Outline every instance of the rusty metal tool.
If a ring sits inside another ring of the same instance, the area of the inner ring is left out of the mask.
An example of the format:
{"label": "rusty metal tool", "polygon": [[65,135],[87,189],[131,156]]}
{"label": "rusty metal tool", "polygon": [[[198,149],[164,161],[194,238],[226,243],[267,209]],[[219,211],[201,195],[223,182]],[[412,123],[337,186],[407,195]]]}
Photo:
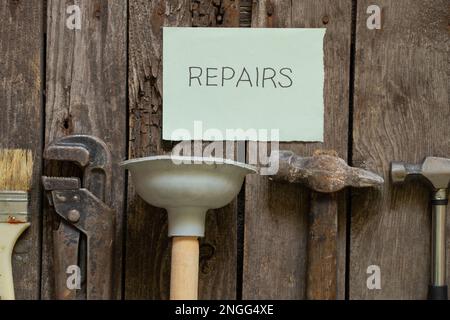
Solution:
{"label": "rusty metal tool", "polygon": [[[82,182],[79,178],[42,177],[44,188],[49,193],[49,200],[61,220],[58,227],[53,234],[56,298],[63,300],[78,299],[77,291],[67,286],[67,269],[71,266],[77,266],[85,270],[86,286],[86,299],[90,300],[107,299],[112,299],[112,280],[114,225],[114,211],[111,207],[111,178],[112,162],[110,152],[105,143],[98,138],[86,135],[72,135],[57,140],[48,145],[44,152],[44,159],[49,160],[73,162],[82,168],[83,172]],[[81,238],[82,233],[86,238],[86,244]]]}
{"label": "rusty metal tool", "polygon": [[430,186],[432,193],[431,201],[432,211],[431,268],[431,282],[429,287],[428,298],[431,300],[448,300],[448,290],[446,282],[446,213],[448,202],[448,191],[450,180],[450,159],[446,158],[432,157],[428,157],[420,164],[408,164],[401,162],[391,162],[391,178],[393,183],[397,184],[402,183],[409,177],[414,177],[419,178]]}
{"label": "rusty metal tool", "polygon": [[306,295],[309,300],[331,300],[337,298],[337,252],[338,210],[337,192],[346,187],[370,187],[382,184],[384,180],[378,175],[363,169],[351,167],[333,151],[317,150],[312,157],[301,157],[290,151],[281,151],[272,154],[271,161],[279,161],[279,168],[278,173],[271,177],[272,180],[303,184],[312,190],[310,199],[307,265],[307,272]]}

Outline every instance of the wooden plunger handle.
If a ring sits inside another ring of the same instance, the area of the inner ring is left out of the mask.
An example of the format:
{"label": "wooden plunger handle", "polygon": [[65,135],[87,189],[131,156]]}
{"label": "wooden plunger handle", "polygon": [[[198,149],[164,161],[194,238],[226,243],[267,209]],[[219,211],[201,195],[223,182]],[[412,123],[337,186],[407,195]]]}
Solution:
{"label": "wooden plunger handle", "polygon": [[332,193],[328,194],[315,192],[311,192],[311,201],[309,217],[309,223],[307,267],[307,299],[312,300],[335,300],[337,295],[337,242],[338,220],[338,208],[337,193]]}
{"label": "wooden plunger handle", "polygon": [[170,292],[170,300],[198,300],[198,285],[199,263],[199,242],[197,237],[173,237],[172,240],[171,275]]}

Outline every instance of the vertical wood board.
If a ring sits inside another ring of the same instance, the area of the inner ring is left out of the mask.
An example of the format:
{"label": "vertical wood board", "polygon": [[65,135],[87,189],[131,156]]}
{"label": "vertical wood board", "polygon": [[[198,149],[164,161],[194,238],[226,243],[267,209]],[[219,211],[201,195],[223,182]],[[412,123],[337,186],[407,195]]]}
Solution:
{"label": "vertical wood board", "polygon": [[[244,273],[243,299],[301,299],[305,297],[306,257],[307,213],[309,209],[309,192],[301,186],[271,182],[265,177],[251,175],[246,180]],[[351,1],[267,1],[254,2],[252,21],[252,27],[266,27],[327,28],[324,43],[324,55],[325,75],[324,94],[325,114],[324,143],[280,143],[280,149],[289,149],[303,156],[311,155],[315,149],[335,149],[342,158],[347,159],[350,53],[351,27]],[[340,193],[339,197],[338,264],[338,298],[344,298],[346,216],[344,194]],[[254,152],[252,143],[247,152]],[[280,111],[274,108],[274,113]]]}
{"label": "vertical wood board", "polygon": [[[350,277],[350,299],[425,299],[430,276],[430,220],[429,189],[418,182],[409,182],[401,186],[392,186],[389,177],[390,162],[394,160],[418,163],[426,156],[450,157],[450,119],[448,69],[448,1],[415,1],[411,0],[393,1],[376,1],[381,10],[381,30],[370,30],[365,26],[369,15],[365,12],[372,1],[358,1],[355,68],[355,93],[353,123],[353,163],[383,175],[385,179],[384,189],[366,194],[353,192],[352,203]],[[381,268],[381,290],[369,290],[366,285],[367,269],[372,264]]]}
{"label": "vertical wood board", "polygon": [[[117,165],[126,158],[126,57],[127,1],[117,0],[104,1],[98,0],[61,1],[47,0],[47,24],[46,117],[45,143],[47,144],[60,137],[73,134],[89,134],[104,140],[111,152],[113,162],[112,185],[113,183],[112,206],[116,213],[115,240],[113,271],[113,284],[114,298],[121,299],[122,263],[122,233],[125,187],[124,179],[125,171]],[[52,225],[54,221],[51,210],[47,208],[44,212],[44,239],[42,285],[42,297],[48,299],[53,299],[54,295],[53,272]],[[72,15],[65,10],[72,5],[79,5],[81,16],[81,29],[68,29],[66,20]],[[47,163],[46,172],[55,172],[51,164]],[[64,175],[69,173],[63,169]]]}
{"label": "vertical wood board", "polygon": [[[162,26],[202,27],[239,26],[239,1],[226,0],[218,1],[179,0],[175,1],[141,1],[129,1],[129,109],[130,119],[129,158],[169,153],[173,145],[170,141],[162,141]],[[165,210],[148,205],[137,195],[131,182],[128,186],[127,225],[125,299],[168,299],[169,295],[171,241],[167,235],[167,214]],[[235,299],[236,292],[236,201],[225,208],[208,212],[206,223],[206,234],[200,243],[199,299]]]}
{"label": "vertical wood board", "polygon": [[16,299],[39,299],[41,243],[40,239],[41,213],[41,193],[40,180],[41,172],[43,135],[42,134],[43,113],[42,92],[43,59],[42,55],[44,14],[42,1],[34,1],[30,3],[22,1],[1,1],[0,6],[0,136],[0,148],[14,148],[31,149],[34,161],[32,182],[29,201],[29,211],[31,215],[31,226],[21,237],[16,244],[12,259]]}

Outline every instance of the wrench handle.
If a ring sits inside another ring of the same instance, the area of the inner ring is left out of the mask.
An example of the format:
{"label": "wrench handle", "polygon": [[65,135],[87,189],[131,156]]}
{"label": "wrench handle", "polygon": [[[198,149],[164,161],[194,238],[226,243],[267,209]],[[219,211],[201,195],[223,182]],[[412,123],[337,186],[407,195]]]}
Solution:
{"label": "wrench handle", "polygon": [[0,223],[0,300],[15,300],[15,299],[12,268],[12,264],[11,260],[14,246],[17,240],[20,236],[30,225],[30,223],[22,223],[14,224],[4,223]]}

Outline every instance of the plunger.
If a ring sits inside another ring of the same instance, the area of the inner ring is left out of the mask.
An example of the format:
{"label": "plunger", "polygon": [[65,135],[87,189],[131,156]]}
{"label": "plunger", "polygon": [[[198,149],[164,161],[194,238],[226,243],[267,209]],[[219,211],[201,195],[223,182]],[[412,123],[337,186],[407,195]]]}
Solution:
{"label": "plunger", "polygon": [[204,237],[206,212],[210,209],[220,208],[231,202],[237,195],[247,174],[256,172],[255,168],[246,164],[224,159],[217,158],[172,156],[157,156],[127,160],[120,165],[129,170],[137,192],[147,203],[157,207],[165,208],[168,213],[168,234],[172,239],[170,300],[196,300],[198,296],[199,245],[198,237]]}

